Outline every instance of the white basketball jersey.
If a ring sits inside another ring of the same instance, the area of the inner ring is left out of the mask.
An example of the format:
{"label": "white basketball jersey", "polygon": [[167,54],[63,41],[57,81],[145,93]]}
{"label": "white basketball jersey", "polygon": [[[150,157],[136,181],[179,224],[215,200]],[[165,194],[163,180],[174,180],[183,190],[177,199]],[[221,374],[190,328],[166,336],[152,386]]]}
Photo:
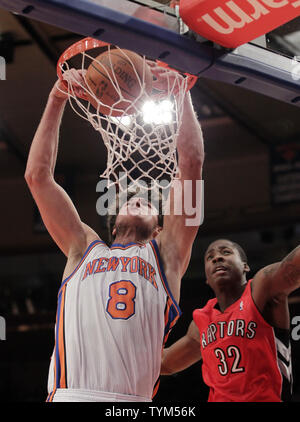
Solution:
{"label": "white basketball jersey", "polygon": [[157,390],[160,371],[162,349],[169,333],[180,315],[180,310],[169,290],[162,266],[157,244],[154,239],[145,245],[131,243],[126,245],[114,244],[110,248],[102,241],[97,240],[90,245],[73,273],[63,281],[58,294],[58,303],[55,333],[55,345],[49,372],[48,387],[48,401],[55,400],[55,392],[62,389],[94,391],[133,396],[150,401]]}

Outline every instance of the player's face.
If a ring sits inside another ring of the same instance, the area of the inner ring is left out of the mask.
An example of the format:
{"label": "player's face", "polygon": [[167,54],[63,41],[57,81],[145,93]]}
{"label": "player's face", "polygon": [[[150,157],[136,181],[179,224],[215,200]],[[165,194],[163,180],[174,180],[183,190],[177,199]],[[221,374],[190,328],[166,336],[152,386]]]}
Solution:
{"label": "player's face", "polygon": [[158,210],[148,201],[141,197],[133,197],[127,202],[122,206],[117,217],[116,222],[116,226],[121,225],[134,225],[150,231],[155,229],[158,224]]}
{"label": "player's face", "polygon": [[240,283],[247,268],[246,264],[242,261],[238,251],[231,243],[230,241],[224,240],[217,240],[209,246],[205,254],[205,268],[207,283],[214,289],[220,287],[225,284],[228,285],[234,283]]}

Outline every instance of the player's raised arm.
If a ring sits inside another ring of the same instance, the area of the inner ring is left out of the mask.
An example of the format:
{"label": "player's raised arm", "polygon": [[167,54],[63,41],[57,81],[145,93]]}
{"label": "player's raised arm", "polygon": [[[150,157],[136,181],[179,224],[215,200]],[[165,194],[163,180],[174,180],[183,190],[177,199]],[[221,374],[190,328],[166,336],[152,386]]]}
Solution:
{"label": "player's raised arm", "polygon": [[161,253],[166,266],[165,270],[171,290],[176,300],[179,300],[180,286],[180,281],[186,270],[190,260],[192,246],[194,241],[202,218],[201,211],[203,206],[202,201],[202,171],[204,159],[204,151],[202,131],[194,110],[190,94],[186,93],[184,99],[183,115],[178,137],[177,146],[178,156],[179,178],[174,181],[170,192],[166,214],[164,216],[164,224],[163,229],[157,240],[158,241]]}
{"label": "player's raised arm", "polygon": [[75,255],[79,255],[83,253],[88,243],[97,237],[96,233],[82,223],[73,203],[70,198],[61,186],[57,184],[54,178],[54,171],[56,163],[59,137],[59,130],[67,98],[67,95],[62,92],[63,87],[59,80],[54,86],[49,96],[46,107],[30,148],[25,175],[26,181],[41,214],[44,223],[48,231],[56,243],[66,256]]}
{"label": "player's raised arm", "polygon": [[260,270],[255,276],[253,280],[252,296],[260,310],[263,310],[268,303],[273,302],[281,302],[285,301],[289,294],[298,288],[300,288],[300,245],[291,252],[280,262],[272,264]]}

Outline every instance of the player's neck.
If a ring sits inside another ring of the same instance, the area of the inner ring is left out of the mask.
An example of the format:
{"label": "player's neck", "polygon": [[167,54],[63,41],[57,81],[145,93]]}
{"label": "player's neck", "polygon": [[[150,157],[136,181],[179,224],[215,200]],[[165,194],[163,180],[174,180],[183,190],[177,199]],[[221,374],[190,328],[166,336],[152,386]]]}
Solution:
{"label": "player's neck", "polygon": [[134,236],[125,236],[127,237],[120,236],[122,237],[116,237],[113,242],[113,244],[119,244],[126,245],[130,243],[134,243],[141,244],[141,245],[147,243],[147,242],[152,239],[146,240],[142,240],[138,239]]}
{"label": "player's neck", "polygon": [[151,240],[151,238],[145,238],[145,236],[141,236],[140,233],[139,233],[135,231],[129,231],[127,232],[118,234],[115,238],[114,242],[112,243],[116,243],[125,245],[131,243],[135,243],[144,244]]}
{"label": "player's neck", "polygon": [[148,242],[152,239],[152,231],[147,228],[143,228],[136,226],[119,225],[117,228],[116,236],[114,242],[115,243],[123,244],[134,243],[139,243],[144,244]]}
{"label": "player's neck", "polygon": [[230,286],[230,290],[225,288],[224,289],[220,289],[220,291],[216,292],[216,296],[218,305],[218,308],[223,312],[230,306],[238,300],[239,300],[243,293],[246,287],[247,283],[245,282],[244,284],[240,284],[234,287]]}

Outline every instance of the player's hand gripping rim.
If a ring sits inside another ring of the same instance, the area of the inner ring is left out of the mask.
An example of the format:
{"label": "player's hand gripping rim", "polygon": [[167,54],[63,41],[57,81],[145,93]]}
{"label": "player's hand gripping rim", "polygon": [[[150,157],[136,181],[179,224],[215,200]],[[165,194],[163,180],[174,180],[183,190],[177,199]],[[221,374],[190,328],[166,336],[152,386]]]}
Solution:
{"label": "player's hand gripping rim", "polygon": [[160,92],[155,95],[155,97],[162,97],[166,94],[172,94],[176,96],[184,89],[185,91],[185,86],[182,85],[186,85],[185,78],[181,73],[171,69],[167,67],[160,67],[157,63],[153,61],[147,60],[147,63],[150,68],[153,75],[155,79],[153,81],[153,88]]}
{"label": "player's hand gripping rim", "polygon": [[85,79],[86,70],[81,70],[71,69],[64,72],[63,76],[63,80],[58,79],[55,84],[52,90],[52,94],[57,98],[64,100],[68,99],[70,95],[78,97],[83,99],[87,99],[86,94],[87,89],[87,85]]}

